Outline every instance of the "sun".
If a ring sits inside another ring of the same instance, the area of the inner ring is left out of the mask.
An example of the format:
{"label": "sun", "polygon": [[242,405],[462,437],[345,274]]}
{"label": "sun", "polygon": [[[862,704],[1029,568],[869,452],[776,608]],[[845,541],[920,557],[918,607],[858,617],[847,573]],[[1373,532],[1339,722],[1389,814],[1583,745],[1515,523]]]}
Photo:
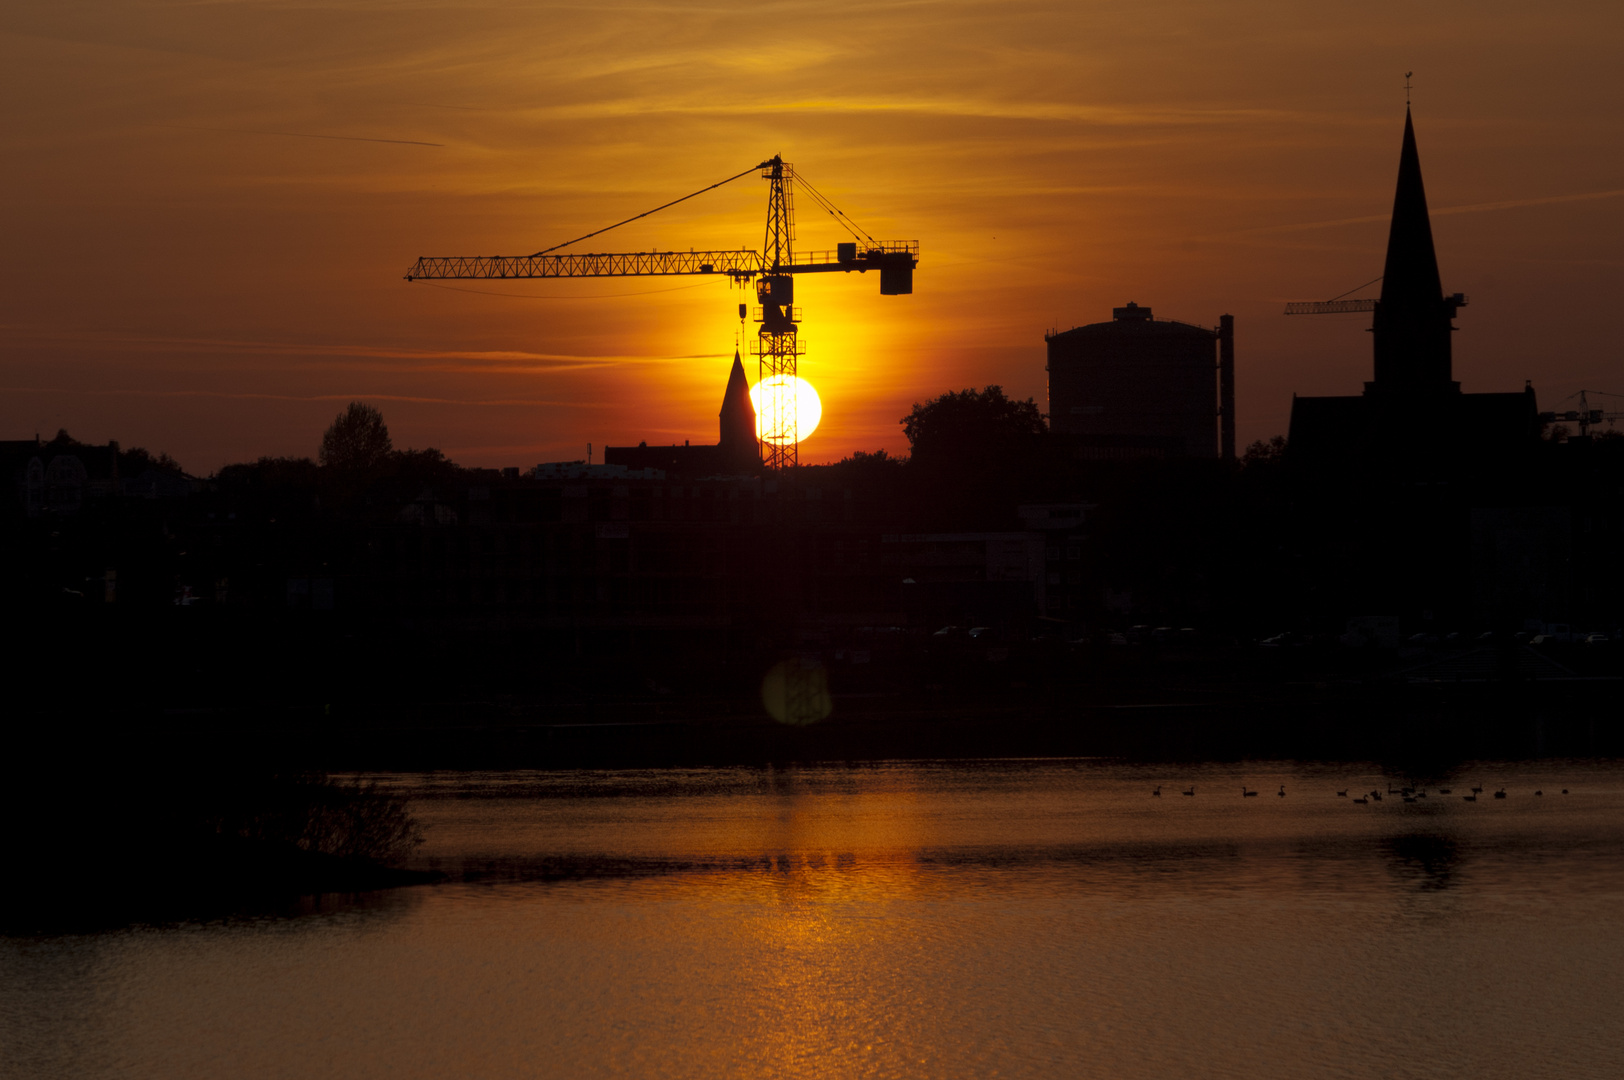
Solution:
{"label": "sun", "polygon": [[773,443],[803,442],[818,427],[822,412],[821,401],[814,387],[807,381],[796,376],[776,375],[758,382],[750,390],[750,397],[757,416],[756,424],[758,438]]}

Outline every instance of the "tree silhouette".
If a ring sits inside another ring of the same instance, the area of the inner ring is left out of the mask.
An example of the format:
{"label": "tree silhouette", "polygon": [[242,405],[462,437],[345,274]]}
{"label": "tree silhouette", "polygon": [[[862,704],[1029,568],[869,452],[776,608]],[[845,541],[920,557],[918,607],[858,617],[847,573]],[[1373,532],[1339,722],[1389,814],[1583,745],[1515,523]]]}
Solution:
{"label": "tree silhouette", "polygon": [[372,468],[383,463],[392,452],[392,442],[381,412],[361,402],[351,402],[345,411],[339,415],[325,433],[320,447],[318,459],[321,465],[339,470],[354,470]]}
{"label": "tree silhouette", "polygon": [[991,385],[980,391],[972,389],[946,393],[924,404],[916,403],[902,422],[915,464],[952,468],[984,463],[1007,464],[1040,445],[1047,428],[1043,414],[1033,400],[1020,401],[1008,398],[1000,386]]}
{"label": "tree silhouette", "polygon": [[1267,441],[1259,440],[1252,443],[1244,451],[1241,462],[1243,467],[1268,466],[1278,464],[1283,458],[1288,444],[1285,436],[1277,435]]}

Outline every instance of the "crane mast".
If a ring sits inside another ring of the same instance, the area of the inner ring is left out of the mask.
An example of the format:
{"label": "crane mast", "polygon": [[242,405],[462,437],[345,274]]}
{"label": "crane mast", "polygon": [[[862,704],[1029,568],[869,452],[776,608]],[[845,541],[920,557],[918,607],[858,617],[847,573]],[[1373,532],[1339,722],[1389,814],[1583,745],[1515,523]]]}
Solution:
{"label": "crane mast", "polygon": [[805,350],[798,337],[798,314],[794,304],[793,277],[787,269],[793,265],[794,228],[791,175],[781,159],[774,158],[762,172],[769,183],[769,198],[763,250],[764,273],[757,283],[757,295],[761,303],[760,324],[756,346],[759,380],[782,389],[759,395],[758,429],[766,433],[759,443],[764,465],[774,472],[798,465],[798,358]]}
{"label": "crane mast", "polygon": [[[770,185],[763,249],[583,254],[551,254],[556,248],[528,256],[420,256],[406,274],[406,280],[509,279],[721,274],[742,285],[754,281],[760,306],[755,316],[760,325],[754,352],[758,360],[758,384],[774,378],[783,389],[759,395],[763,414],[758,419],[760,460],[775,472],[798,465],[797,362],[806,350],[799,338],[800,311],[794,304],[794,275],[806,273],[879,271],[881,295],[910,295],[919,252],[917,241],[880,242],[867,237],[837,245],[835,252],[794,253],[793,167],[777,155],[757,166]],[[812,188],[813,197],[839,220],[845,217]]]}

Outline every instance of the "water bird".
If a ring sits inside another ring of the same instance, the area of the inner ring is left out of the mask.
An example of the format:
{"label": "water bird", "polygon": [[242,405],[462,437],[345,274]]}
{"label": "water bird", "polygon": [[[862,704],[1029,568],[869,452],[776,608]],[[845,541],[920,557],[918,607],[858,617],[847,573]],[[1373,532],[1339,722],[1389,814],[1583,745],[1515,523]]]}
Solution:
{"label": "water bird", "polygon": [[1561,793],[1565,795],[1569,794],[1569,793],[1568,789],[1564,788],[1565,789],[1562,789]]}
{"label": "water bird", "polygon": [[1473,802],[1477,801],[1477,797],[1475,793],[1462,796],[1464,801]]}
{"label": "water bird", "polygon": [[1536,790],[1534,793],[1535,796],[1543,796],[1543,790]]}
{"label": "water bird", "polygon": [[1447,795],[1452,794],[1452,788],[1440,788],[1438,792],[1442,795]]}
{"label": "water bird", "polygon": [[1382,794],[1377,790],[1373,790],[1370,793],[1370,798],[1378,802],[1382,801]]}
{"label": "water bird", "polygon": [[1347,797],[1348,793],[1346,789],[1345,790],[1337,791],[1336,794],[1339,797]]}
{"label": "water bird", "polygon": [[1505,799],[1507,796],[1505,787],[1494,792],[1494,798],[1499,799]]}
{"label": "water bird", "polygon": [[1354,804],[1364,805],[1368,805],[1369,799],[1368,797],[1360,797],[1352,800]]}
{"label": "water bird", "polygon": [[1402,797],[1402,801],[1407,804],[1412,804],[1416,802],[1416,797],[1406,795]]}
{"label": "water bird", "polygon": [[1484,789],[1481,785],[1475,786],[1470,789],[1473,794],[1480,794]]}
{"label": "water bird", "polygon": [[1189,796],[1193,797],[1195,794],[1195,789],[1193,784],[1191,788],[1182,792],[1183,796]]}
{"label": "water bird", "polygon": [[1256,797],[1259,793],[1255,790],[1248,790],[1243,784],[1242,793],[1243,797]]}
{"label": "water bird", "polygon": [[1161,797],[1161,786],[1159,785],[1150,793],[1154,797]]}
{"label": "water bird", "polygon": [[1283,798],[1287,795],[1284,786],[1285,785],[1281,785],[1277,794],[1279,797]]}

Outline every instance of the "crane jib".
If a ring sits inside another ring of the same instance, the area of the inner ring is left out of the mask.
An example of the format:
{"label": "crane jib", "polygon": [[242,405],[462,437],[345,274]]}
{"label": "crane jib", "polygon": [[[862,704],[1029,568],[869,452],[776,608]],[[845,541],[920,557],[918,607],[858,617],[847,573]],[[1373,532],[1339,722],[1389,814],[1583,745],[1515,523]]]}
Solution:
{"label": "crane jib", "polygon": [[885,242],[858,252],[855,244],[841,244],[834,252],[800,252],[789,265],[766,267],[762,254],[751,250],[504,256],[420,257],[408,271],[406,280],[501,279],[718,274],[745,281],[769,273],[863,272],[872,268],[881,271],[882,294],[911,293],[912,272],[917,265],[918,242]]}

